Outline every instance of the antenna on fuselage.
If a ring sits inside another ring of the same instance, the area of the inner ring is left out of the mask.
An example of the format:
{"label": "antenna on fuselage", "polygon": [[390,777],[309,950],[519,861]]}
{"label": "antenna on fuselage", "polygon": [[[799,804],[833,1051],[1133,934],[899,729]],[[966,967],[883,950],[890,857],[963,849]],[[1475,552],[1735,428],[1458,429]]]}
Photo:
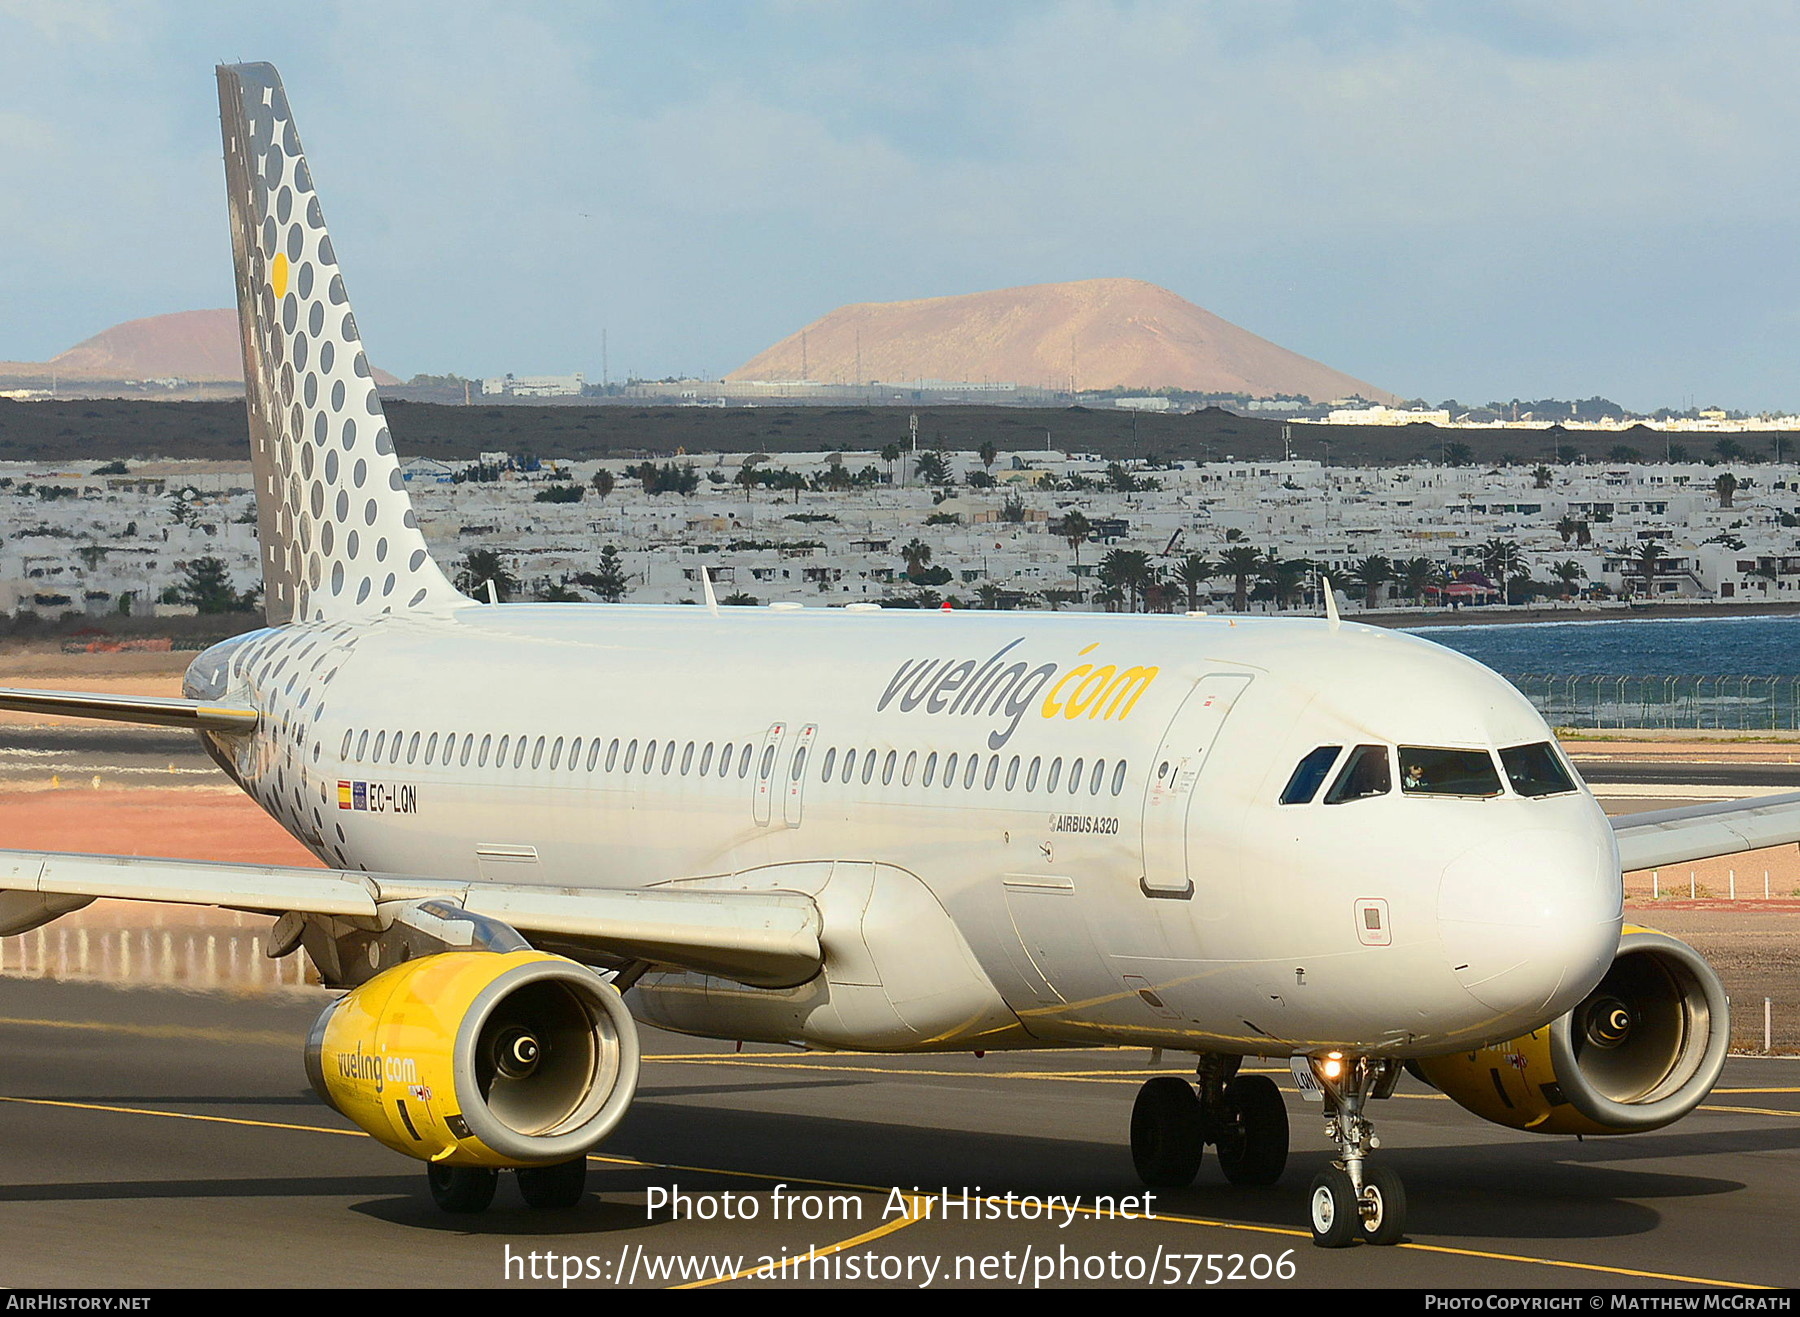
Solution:
{"label": "antenna on fuselage", "polygon": [[1341,619],[1336,605],[1335,592],[1329,577],[1321,574],[1320,581],[1323,588],[1324,605],[1329,629],[1335,631],[1341,626]]}
{"label": "antenna on fuselage", "polygon": [[484,581],[487,597],[487,601],[490,605],[499,603],[497,596],[496,587],[494,579],[490,576]]}
{"label": "antenna on fuselage", "polygon": [[703,586],[705,604],[710,614],[715,618],[719,616],[719,607],[711,580],[709,567],[701,566],[701,578]]}

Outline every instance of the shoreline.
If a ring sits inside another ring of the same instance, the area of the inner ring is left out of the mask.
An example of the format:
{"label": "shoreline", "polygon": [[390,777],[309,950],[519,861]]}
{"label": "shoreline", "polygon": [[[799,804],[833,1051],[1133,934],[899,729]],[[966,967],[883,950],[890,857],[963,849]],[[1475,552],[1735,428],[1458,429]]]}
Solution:
{"label": "shoreline", "polygon": [[1800,602],[1760,601],[1741,604],[1718,601],[1699,601],[1691,603],[1649,603],[1636,606],[1614,605],[1545,606],[1535,605],[1485,605],[1455,609],[1381,610],[1345,615],[1344,620],[1395,629],[1409,629],[1445,626],[1509,625],[1536,623],[1770,617],[1800,615]]}

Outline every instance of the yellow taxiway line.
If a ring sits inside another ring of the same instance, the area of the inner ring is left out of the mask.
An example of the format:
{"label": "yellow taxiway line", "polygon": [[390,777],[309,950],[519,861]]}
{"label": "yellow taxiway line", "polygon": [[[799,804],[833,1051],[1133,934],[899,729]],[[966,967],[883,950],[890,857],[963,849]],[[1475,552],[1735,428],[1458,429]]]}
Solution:
{"label": "yellow taxiway line", "polygon": [[[1577,1261],[1408,1242],[1394,1248],[1657,1281],[1725,1288],[1778,1288],[1746,1282],[1627,1268]],[[0,1095],[2,1103],[157,1117],[351,1137],[368,1137],[362,1131],[298,1124],[61,1100]],[[689,1166],[591,1154],[588,1160],[625,1168],[678,1171],[882,1194],[893,1193],[893,1186],[866,1185],[797,1175],[782,1176],[722,1168]],[[1287,1228],[1163,1213],[1158,1221],[1290,1238],[1309,1238],[1309,1232]],[[862,1235],[816,1249],[805,1257],[822,1257],[892,1233],[929,1217],[919,1215],[918,1198],[907,1195],[912,1204],[908,1214]],[[694,1284],[707,1285],[722,1283],[749,1275],[751,1271],[715,1277]],[[1701,1109],[1764,1114],[1753,1109],[1729,1107]],[[1083,1215],[1103,1216],[1096,1208],[1076,1208]],[[1800,1113],[1773,1111],[1765,1114],[1792,1116]]]}

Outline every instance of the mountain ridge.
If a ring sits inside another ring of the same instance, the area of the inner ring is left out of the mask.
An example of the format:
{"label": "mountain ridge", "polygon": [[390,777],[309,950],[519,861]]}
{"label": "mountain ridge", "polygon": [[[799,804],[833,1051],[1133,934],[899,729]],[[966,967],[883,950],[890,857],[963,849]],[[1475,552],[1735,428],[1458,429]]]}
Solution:
{"label": "mountain ridge", "polygon": [[1102,278],[884,303],[855,303],[838,308],[781,340],[725,376],[728,381],[794,379],[854,383],[924,379],[1003,383],[1060,390],[1167,389],[1260,396],[1297,395],[1320,401],[1351,396],[1392,403],[1398,396],[1262,338],[1155,284],[1136,279]]}

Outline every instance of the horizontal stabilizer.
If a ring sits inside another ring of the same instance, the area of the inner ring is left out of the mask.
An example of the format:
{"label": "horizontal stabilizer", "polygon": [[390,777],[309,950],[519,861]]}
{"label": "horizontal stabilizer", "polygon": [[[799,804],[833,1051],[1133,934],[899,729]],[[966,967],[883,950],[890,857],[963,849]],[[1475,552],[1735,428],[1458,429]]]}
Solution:
{"label": "horizontal stabilizer", "polygon": [[1800,841],[1800,792],[1749,799],[1710,803],[1659,811],[1614,816],[1612,821],[1620,852],[1622,869],[1627,872],[1687,862]]}
{"label": "horizontal stabilizer", "polygon": [[816,904],[804,894],[785,891],[724,892],[709,890],[572,890],[448,882],[431,878],[296,867],[229,864],[188,860],[0,850],[0,891],[204,905],[276,913],[294,912],[378,920],[383,902],[447,899],[475,913],[501,920],[531,940],[547,940],[617,961],[642,961],[710,974],[757,986],[788,986],[808,981],[822,967],[821,920]]}
{"label": "horizontal stabilizer", "polygon": [[0,710],[126,722],[147,725],[185,727],[194,729],[247,733],[255,729],[259,714],[253,709],[173,697],[138,697],[98,693],[10,688],[0,688]]}

